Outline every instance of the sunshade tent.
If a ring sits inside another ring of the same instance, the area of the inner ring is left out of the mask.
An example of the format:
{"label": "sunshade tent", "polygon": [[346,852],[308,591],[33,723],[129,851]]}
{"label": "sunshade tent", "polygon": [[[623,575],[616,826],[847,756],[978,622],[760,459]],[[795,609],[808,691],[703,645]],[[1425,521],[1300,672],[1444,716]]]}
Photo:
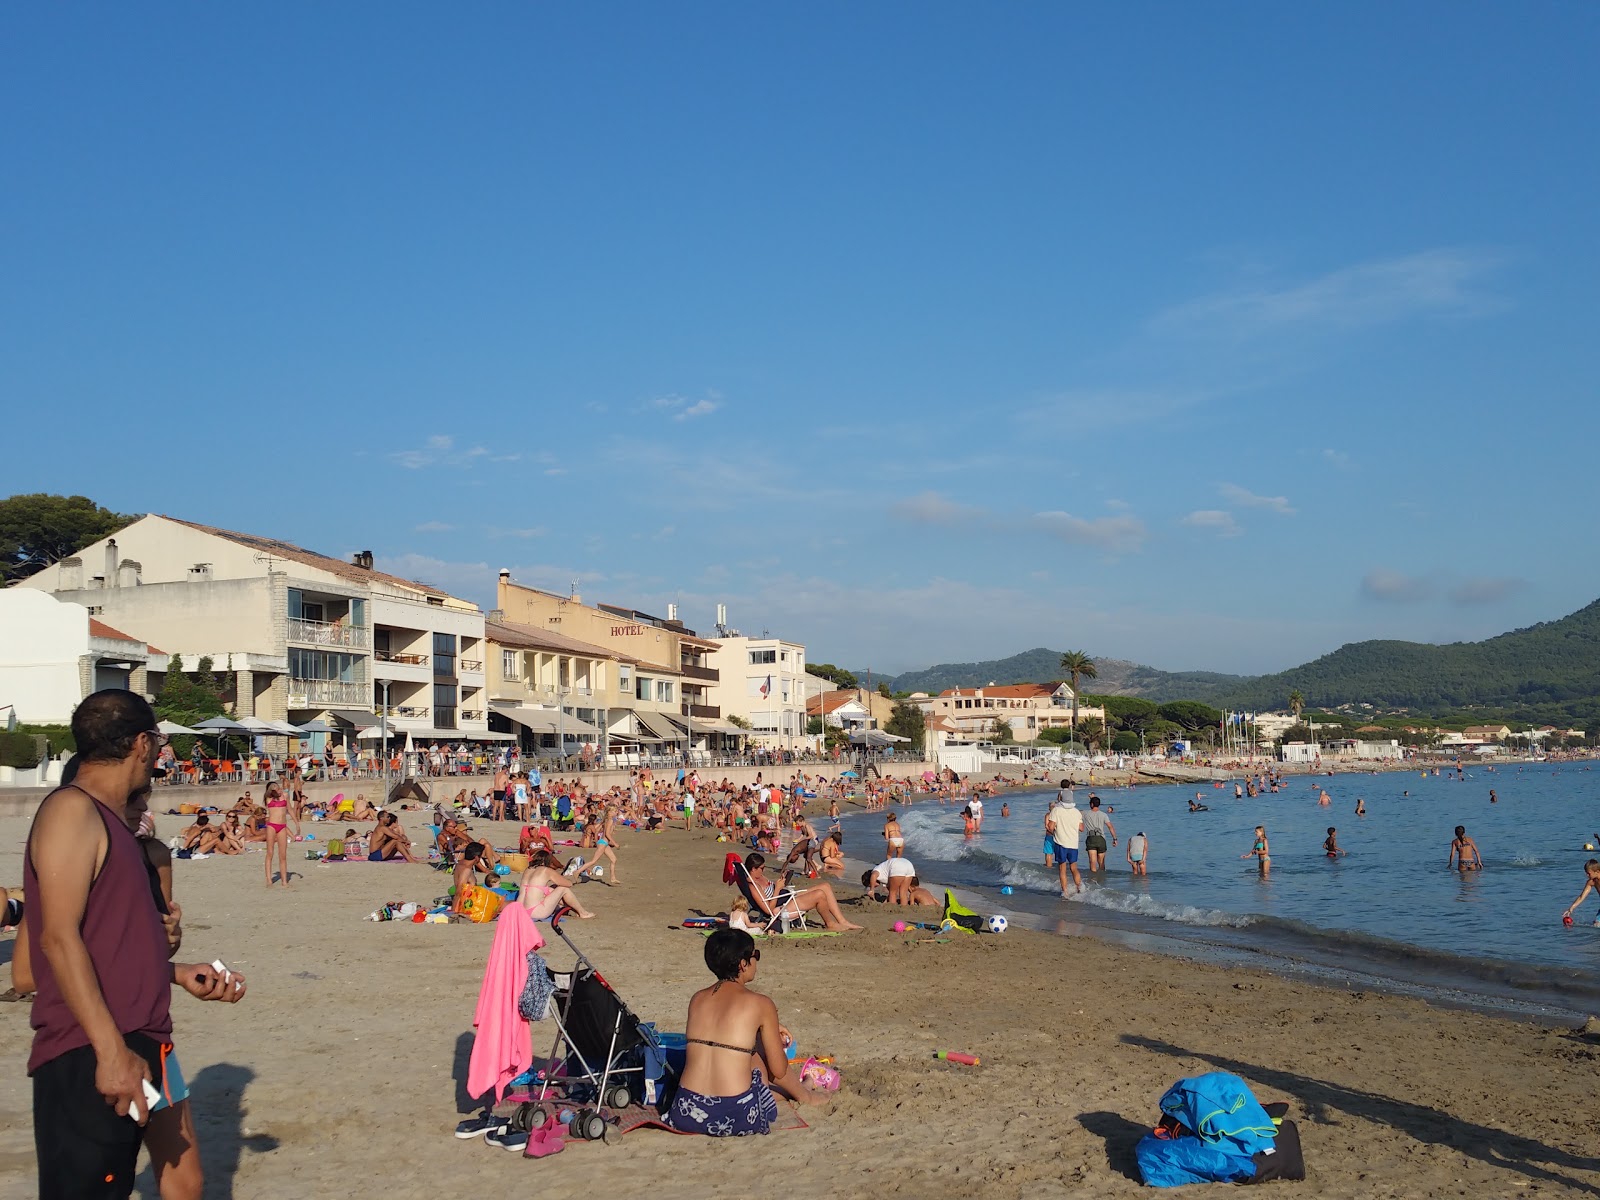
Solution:
{"label": "sunshade tent", "polygon": [[299,727],[300,731],[304,733],[332,733],[337,732],[337,728],[320,719],[313,721]]}
{"label": "sunshade tent", "polygon": [[198,733],[199,731],[169,720],[163,720],[158,723],[158,730],[163,734],[168,736],[181,735],[192,735]]}
{"label": "sunshade tent", "polygon": [[215,734],[218,740],[217,747],[219,757],[223,738],[230,734],[250,735],[252,732],[249,728],[230,718],[219,716],[197,723],[193,728],[196,733]]}

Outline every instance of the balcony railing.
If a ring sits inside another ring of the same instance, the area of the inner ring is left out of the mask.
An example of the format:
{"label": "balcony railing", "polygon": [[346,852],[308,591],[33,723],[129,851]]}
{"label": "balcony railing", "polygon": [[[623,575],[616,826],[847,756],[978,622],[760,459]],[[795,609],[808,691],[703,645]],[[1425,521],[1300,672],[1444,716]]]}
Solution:
{"label": "balcony railing", "polygon": [[380,704],[376,710],[381,714],[386,712],[389,717],[416,718],[427,718],[429,714],[425,707],[406,705],[390,705],[386,711]]}
{"label": "balcony railing", "polygon": [[374,651],[374,657],[380,662],[427,667],[429,660],[426,654],[398,653],[381,649]]}
{"label": "balcony railing", "polygon": [[354,649],[366,649],[370,643],[370,633],[368,629],[343,623],[329,623],[290,617],[288,624],[288,640],[295,643],[323,646],[344,647]]}
{"label": "balcony railing", "polygon": [[715,669],[684,663],[680,669],[682,674],[689,678],[709,682],[720,682],[720,672]]}
{"label": "balcony railing", "polygon": [[356,683],[326,680],[310,680],[290,678],[288,686],[290,708],[301,708],[309,706],[332,705],[364,706],[370,702],[372,685],[362,682]]}
{"label": "balcony railing", "polygon": [[484,669],[484,663],[480,660],[458,659],[458,667],[460,671],[472,673],[482,673]]}
{"label": "balcony railing", "polygon": [[464,709],[459,711],[460,718],[465,721],[476,721],[484,719],[485,714],[482,710],[472,709]]}
{"label": "balcony railing", "polygon": [[720,706],[690,704],[682,707],[687,710],[687,715],[694,719],[715,720],[720,719]]}

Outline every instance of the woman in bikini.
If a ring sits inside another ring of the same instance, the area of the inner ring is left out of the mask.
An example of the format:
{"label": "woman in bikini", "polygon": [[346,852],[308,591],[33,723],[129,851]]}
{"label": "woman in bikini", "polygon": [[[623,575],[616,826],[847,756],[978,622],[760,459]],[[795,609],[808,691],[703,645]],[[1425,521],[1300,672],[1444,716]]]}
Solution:
{"label": "woman in bikini", "polygon": [[884,836],[886,843],[886,857],[891,858],[899,857],[903,854],[904,838],[901,828],[898,823],[897,814],[892,812],[887,815],[884,831]]}
{"label": "woman in bikini", "polygon": [[789,1070],[783,1047],[790,1037],[779,1021],[777,1007],[769,997],[751,990],[761,956],[748,932],[719,928],[705,941],[704,958],[716,981],[690,998],[686,1024],[687,1058],[678,1090],[662,1121],[677,1131],[727,1137],[767,1134],[778,1117],[778,1105],[770,1083],[784,1080]]}
{"label": "woman in bikini", "polygon": [[592,808],[586,821],[579,849],[588,851],[588,862],[578,873],[579,877],[589,876],[596,867],[601,865],[602,858],[608,859],[611,865],[611,877],[600,876],[603,882],[616,886],[617,859],[614,852],[615,840],[614,828],[615,812],[607,807],[602,815]]}
{"label": "woman in bikini", "polygon": [[[293,819],[288,799],[276,784],[270,784],[267,789],[265,797],[266,819],[266,835],[265,872],[266,886],[271,887],[273,883],[273,861],[276,854],[280,867],[279,881],[284,888],[290,887],[290,876],[288,864],[289,825]],[[299,823],[295,821],[294,836],[299,837]]]}
{"label": "woman in bikini", "polygon": [[571,907],[580,918],[589,919],[595,915],[583,907],[569,886],[569,880],[560,871],[554,856],[546,851],[539,851],[531,858],[529,867],[521,876],[518,899],[529,911],[531,917],[536,920],[547,918],[563,905]]}

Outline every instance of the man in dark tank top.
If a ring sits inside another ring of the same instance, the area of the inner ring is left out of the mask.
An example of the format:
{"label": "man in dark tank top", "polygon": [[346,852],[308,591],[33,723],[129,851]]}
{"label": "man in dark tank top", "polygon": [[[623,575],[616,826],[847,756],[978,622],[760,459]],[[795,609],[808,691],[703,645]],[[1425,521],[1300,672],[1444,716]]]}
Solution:
{"label": "man in dark tank top", "polygon": [[[208,964],[170,962],[166,931],[152,893],[144,855],[130,827],[130,807],[142,807],[164,739],[150,706],[134,692],[112,689],[87,697],[73,714],[72,729],[81,763],[77,777],[42,801],[30,832],[24,866],[29,960],[38,993],[30,1016],[35,1033],[27,1069],[33,1080],[35,1137],[41,1200],[63,1197],[126,1197],[131,1194],[141,1138],[149,1136],[158,1173],[173,1169],[199,1194],[199,1154],[154,1153],[158,1146],[175,1151],[187,1118],[187,1092],[172,1049],[171,990],[174,983],[199,999],[235,1002],[246,993],[241,974],[221,974]],[[144,1085],[153,1082],[160,1098],[147,1100]],[[99,986],[102,979],[117,981],[109,993]]]}

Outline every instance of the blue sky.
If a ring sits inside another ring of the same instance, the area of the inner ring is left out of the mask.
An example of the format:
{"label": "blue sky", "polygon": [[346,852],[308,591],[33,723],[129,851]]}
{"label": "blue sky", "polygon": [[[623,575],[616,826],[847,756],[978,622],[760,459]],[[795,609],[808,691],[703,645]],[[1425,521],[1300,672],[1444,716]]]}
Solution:
{"label": "blue sky", "polygon": [[702,630],[720,599],[738,627],[805,640],[814,658],[891,671],[1051,645],[1178,669],[1277,670],[1360,638],[1471,639],[1566,613],[1600,596],[1592,533],[1600,157],[1600,7],[1577,2],[1515,5],[1439,4],[819,5],[10,5],[0,12],[0,375],[9,445],[1,491],[81,492],[122,511],[155,511],[291,539],[332,554],[372,548],[383,564],[488,603],[500,566],[524,581],[657,611],[674,598]]}

